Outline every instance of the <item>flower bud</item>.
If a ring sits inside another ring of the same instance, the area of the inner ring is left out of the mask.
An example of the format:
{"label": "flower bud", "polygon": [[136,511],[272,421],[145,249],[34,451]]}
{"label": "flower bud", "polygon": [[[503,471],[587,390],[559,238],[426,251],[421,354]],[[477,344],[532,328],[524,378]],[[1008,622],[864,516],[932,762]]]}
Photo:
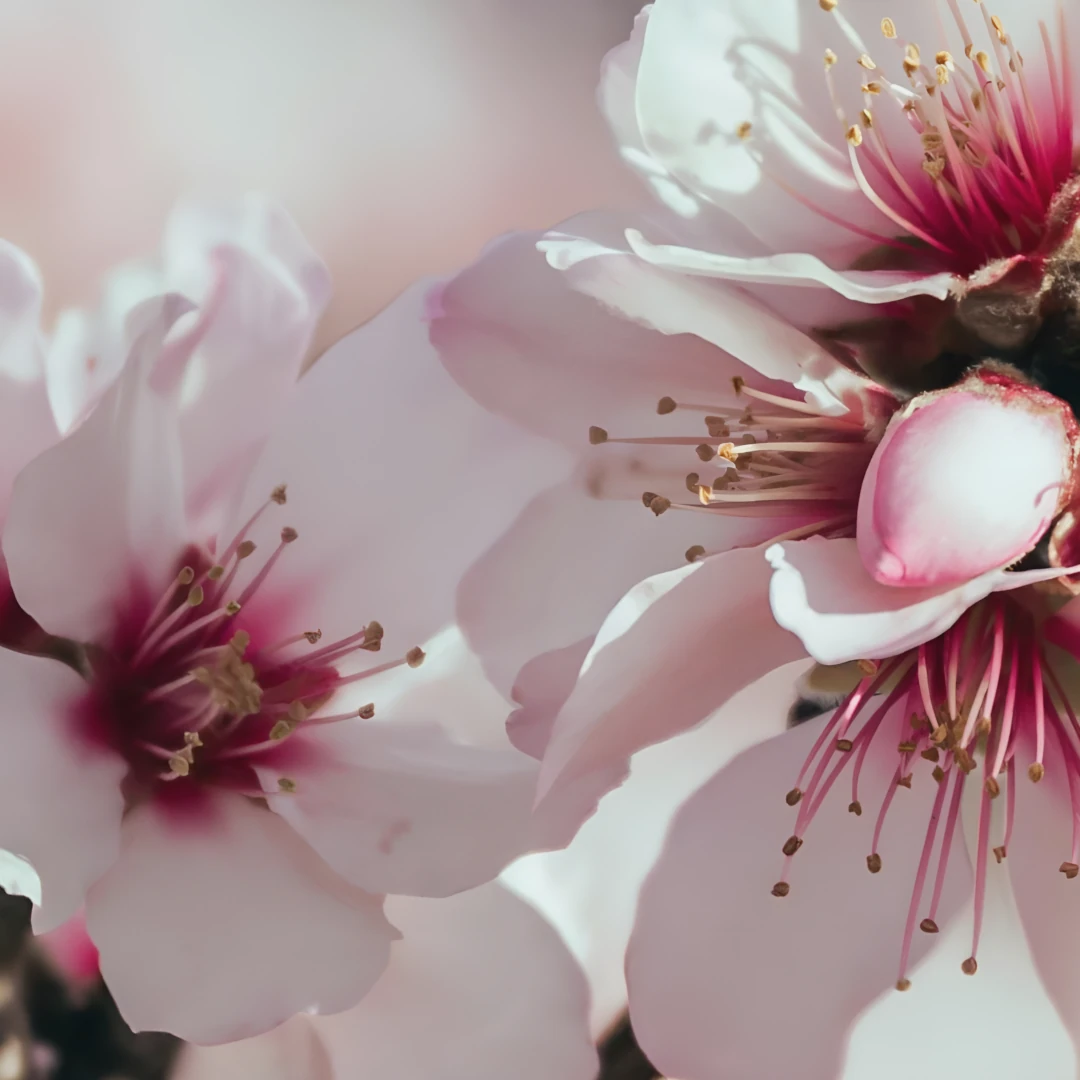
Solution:
{"label": "flower bud", "polygon": [[894,417],[873,457],[860,492],[857,523],[857,546],[866,569],[878,583],[896,586],[953,586],[1020,559],[1036,545],[1071,494],[1078,428],[1067,404],[993,365],[975,371],[955,387],[918,396]]}

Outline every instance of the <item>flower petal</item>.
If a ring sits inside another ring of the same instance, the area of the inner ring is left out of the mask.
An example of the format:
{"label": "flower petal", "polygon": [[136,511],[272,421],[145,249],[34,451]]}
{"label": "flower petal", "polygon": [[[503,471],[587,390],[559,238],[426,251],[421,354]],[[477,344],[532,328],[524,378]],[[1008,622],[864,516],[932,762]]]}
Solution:
{"label": "flower petal", "polygon": [[339,1077],[386,1077],[395,1080],[431,1080],[443,1077],[471,1077],[477,1080],[551,1080],[593,1080],[598,1066],[586,1023],[588,1003],[584,976],[552,928],[524,903],[494,883],[438,902],[397,896],[388,901],[388,912],[405,936],[395,947],[388,970],[368,997],[349,1014],[314,1020]]}
{"label": "flower petal", "polygon": [[769,590],[773,613],[778,623],[798,636],[810,654],[820,663],[832,665],[863,658],[879,659],[892,656],[937,637],[955,623],[968,608],[992,592],[1008,590],[1061,576],[1061,568],[1013,572],[1001,567],[956,586],[898,588],[878,583],[864,568],[854,539],[813,539],[772,545],[765,553],[775,572]]}
{"label": "flower petal", "polygon": [[[86,689],[83,680],[68,667],[54,660],[27,656],[0,650],[0,685],[4,686],[0,709],[0,728],[8,732],[0,762],[0,844],[6,849],[3,888],[29,896],[35,902],[34,928],[43,933],[64,923],[81,907],[86,891],[118,854],[124,801],[119,786],[127,768],[121,759],[85,744],[74,724],[74,706]],[[30,862],[32,869],[13,861],[17,855]]]}
{"label": "flower petal", "polygon": [[631,250],[644,261],[661,269],[709,278],[747,283],[826,287],[851,300],[867,304],[884,304],[920,295],[927,295],[944,300],[960,281],[955,275],[944,273],[926,275],[906,272],[835,270],[814,255],[795,253],[784,253],[758,258],[741,258],[670,244],[657,244],[649,241],[637,230],[628,228],[626,236]]}
{"label": "flower petal", "polygon": [[452,376],[481,404],[576,450],[584,449],[589,425],[625,426],[634,434],[651,434],[640,421],[657,422],[652,406],[660,396],[706,390],[723,383],[715,350],[693,336],[664,336],[616,317],[589,297],[578,295],[564,276],[551,268],[536,248],[540,233],[511,234],[489,246],[477,262],[455,277],[440,292],[430,336]]}
{"label": "flower petal", "polygon": [[182,1051],[173,1074],[174,1080],[237,1080],[244,1078],[263,1080],[335,1080],[335,1075],[322,1039],[316,1030],[314,1017],[299,1014],[273,1030],[262,1035],[218,1046],[187,1045]]}
{"label": "flower petal", "polygon": [[[847,1028],[862,1008],[897,979],[897,965],[915,868],[924,840],[935,785],[921,783],[892,805],[879,846],[888,873],[868,875],[864,858],[874,824],[872,816],[856,819],[847,813],[844,793],[835,792],[824,802],[793,865],[790,895],[780,900],[768,894],[782,866],[781,844],[792,828],[793,812],[782,799],[823,723],[816,719],[744,752],[690,798],[674,820],[663,853],[643,889],[627,960],[632,1021],[645,1052],[665,1074],[701,1080],[765,1080],[794,1075],[811,1080],[833,1080],[840,1070]],[[944,921],[955,913],[970,892],[970,868],[959,852],[951,863],[941,910]],[[884,786],[895,767],[895,746],[877,740],[866,760],[862,783],[875,776]],[[922,934],[915,942],[915,960],[926,951],[930,938]]]}
{"label": "flower petal", "polygon": [[555,925],[588,974],[592,993],[592,1031],[599,1040],[626,1009],[627,997],[623,966],[641,885],[660,852],[672,815],[692,792],[745,747],[784,730],[798,672],[805,664],[786,665],[743,690],[699,727],[635,754],[627,782],[603,798],[595,815],[585,823],[566,849],[527,855],[505,870],[501,880],[544,914]]}
{"label": "flower petal", "polygon": [[168,1030],[192,1042],[215,1043],[247,1037],[268,1030],[300,1010],[341,1011],[354,1005],[372,986],[385,967],[394,930],[382,915],[381,900],[352,887],[336,876],[280,818],[241,796],[209,793],[198,817],[185,817],[150,803],[134,809],[125,818],[121,858],[89,893],[86,925],[100,952],[101,971],[126,1021],[135,1030]]}
{"label": "flower petal", "polygon": [[401,655],[454,621],[454,593],[462,573],[508,526],[532,493],[566,473],[567,461],[563,450],[486,412],[452,382],[429,344],[423,314],[426,285],[420,284],[324,354],[296,387],[287,423],[280,424],[258,462],[233,522],[236,528],[284,481],[288,486],[288,505],[265,515],[250,537],[268,551],[275,547],[283,524],[298,529],[299,537],[275,568],[268,589],[261,589],[246,610],[255,622],[264,602],[279,607],[286,599],[300,621],[287,632],[319,627],[328,642],[346,636],[374,618],[387,628],[382,649]]}
{"label": "flower petal", "polygon": [[769,571],[760,548],[734,550],[648,579],[631,590],[612,611],[599,633],[575,689],[558,715],[542,766],[537,803],[551,799],[573,781],[592,774],[605,791],[625,778],[628,759],[635,751],[695,726],[744,686],[777,667],[805,655],[798,641],[774,622],[765,603]]}
{"label": "flower petal", "polygon": [[[694,334],[725,352],[713,355],[712,388],[716,388],[735,375],[748,375],[742,365],[763,377],[794,385],[810,363],[836,365],[836,361],[815,341],[774,312],[762,300],[732,285],[717,284],[698,276],[669,270],[630,251],[624,238],[604,237],[602,225],[588,215],[567,223],[564,230],[547,234],[539,244],[550,264],[566,273],[574,288],[589,295],[647,327],[669,335]],[[626,237],[640,236],[633,230],[627,230]]]}
{"label": "flower petal", "polygon": [[501,750],[455,744],[436,725],[389,721],[349,721],[301,730],[291,738],[302,742],[304,755],[287,769],[297,791],[282,795],[278,782],[283,770],[269,762],[255,767],[270,804],[343,877],[368,891],[442,897],[493,879],[508,862],[530,846],[532,804],[537,772],[536,762],[512,748]]}
{"label": "flower petal", "polygon": [[172,563],[185,538],[179,443],[174,409],[150,387],[150,371],[161,354],[166,333],[187,306],[177,297],[170,296],[144,304],[133,316],[140,329],[122,377],[114,384],[90,418],[76,431],[28,464],[17,480],[2,543],[13,590],[21,605],[50,633],[85,641],[96,640],[110,624],[113,606],[140,575],[151,589],[158,588],[174,569]]}

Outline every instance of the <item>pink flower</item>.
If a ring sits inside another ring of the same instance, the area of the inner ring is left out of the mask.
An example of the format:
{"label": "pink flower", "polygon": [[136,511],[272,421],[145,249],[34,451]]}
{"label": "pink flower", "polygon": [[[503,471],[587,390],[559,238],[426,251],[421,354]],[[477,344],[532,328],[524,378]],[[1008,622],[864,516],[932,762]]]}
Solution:
{"label": "pink flower", "polygon": [[[318,284],[293,226],[277,214],[277,230],[263,243],[221,242],[212,248],[213,284],[201,308],[171,292],[144,302],[129,313],[130,356],[85,419],[20,473],[3,537],[13,588],[20,604],[52,634],[80,643],[75,670],[53,661],[3,652],[4,722],[14,725],[2,766],[0,845],[30,860],[42,879],[35,929],[56,927],[83,905],[105,978],[131,1026],[170,1030],[195,1042],[214,1042],[256,1034],[307,1008],[326,1013],[351,1008],[378,979],[398,933],[382,913],[383,893],[443,896],[491,879],[511,857],[535,843],[530,813],[537,765],[512,749],[469,746],[448,736],[436,714],[383,709],[425,655],[419,646],[452,621],[456,577],[521,508],[514,483],[534,483],[562,457],[476,408],[447,379],[425,343],[419,289],[331,349],[302,381],[295,378],[318,311]],[[434,447],[447,480],[431,483]]]}
{"label": "pink flower", "polygon": [[388,902],[387,913],[405,935],[379,981],[361,1004],[335,1017],[300,1015],[270,1033],[226,1046],[186,1049],[177,1068],[177,1080],[231,1080],[256,1076],[264,1080],[342,1080],[371,1075],[405,1080],[461,1077],[494,1080],[512,1076],[524,1080],[593,1080],[598,1066],[586,1024],[587,992],[582,974],[553,929],[526,904],[494,882],[443,901],[395,897]]}

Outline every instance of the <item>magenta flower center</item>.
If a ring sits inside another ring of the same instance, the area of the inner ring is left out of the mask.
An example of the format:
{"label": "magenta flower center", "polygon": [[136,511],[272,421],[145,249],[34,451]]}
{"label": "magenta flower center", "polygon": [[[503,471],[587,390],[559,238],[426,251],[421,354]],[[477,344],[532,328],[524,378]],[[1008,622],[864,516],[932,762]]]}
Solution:
{"label": "magenta flower center", "polygon": [[210,546],[189,548],[181,560],[181,568],[160,597],[135,588],[119,609],[111,643],[87,648],[91,688],[76,708],[75,722],[81,736],[122,756],[130,766],[125,789],[128,799],[188,797],[205,785],[221,786],[256,797],[264,795],[253,766],[266,766],[280,773],[279,790],[295,790],[288,767],[314,751],[293,735],[303,728],[374,715],[373,703],[338,714],[323,711],[341,688],[403,664],[418,666],[424,652],[413,648],[405,657],[351,674],[343,674],[337,665],[358,651],[377,652],[381,646],[383,628],[376,621],[339,640],[324,644],[318,627],[280,633],[281,612],[262,613],[256,620],[245,619],[245,608],[267,585],[276,564],[299,538],[295,529],[283,527],[276,547],[240,589],[235,585],[244,563],[258,558],[255,544],[245,537],[267,508],[286,502],[282,486],[217,555]]}
{"label": "magenta flower center", "polygon": [[[876,822],[866,863],[871,874],[881,872],[886,854],[879,850],[883,826],[896,798],[918,781],[938,785],[915,878],[901,947],[897,989],[910,987],[907,971],[915,928],[934,934],[949,860],[957,834],[962,796],[967,787],[978,785],[980,805],[976,855],[975,914],[971,951],[961,969],[973,975],[982,927],[988,861],[991,854],[999,863],[1008,855],[1019,788],[1017,766],[1032,783],[1042,780],[1048,767],[1064,769],[1073,801],[1073,838],[1059,870],[1071,880],[1080,872],[1080,722],[1044,654],[1044,636],[1034,616],[1012,596],[998,594],[973,607],[942,637],[885,661],[860,661],[866,675],[825,724],[786,799],[798,811],[792,834],[783,846],[784,867],[772,895],[787,896],[792,863],[822,803],[839,783],[850,785],[849,811],[860,816],[867,801],[876,807]],[[868,791],[863,769],[871,748],[895,755],[895,768],[884,789]],[[999,835],[993,835],[992,802],[1005,799]]]}
{"label": "magenta flower center", "polygon": [[[820,0],[820,6],[831,14],[848,43],[853,69],[857,61],[863,106],[856,117],[846,113],[835,81],[841,59],[830,49],[824,57],[827,83],[848,144],[852,173],[863,194],[907,236],[926,246],[946,268],[965,275],[990,261],[1044,248],[1051,204],[1073,172],[1071,76],[1063,16],[1056,30],[1063,54],[1055,58],[1050,30],[1041,23],[1043,54],[1035,59],[1045,65],[1049,97],[1043,101],[1028,80],[1025,63],[1003,21],[977,4],[983,26],[969,26],[956,0],[945,2],[964,49],[957,57],[945,47],[934,51],[903,37],[902,20],[881,19],[883,39],[870,48],[842,13],[836,0]],[[814,206],[821,215],[880,244],[912,251],[910,243],[868,232]],[[773,177],[801,201],[807,201],[779,177]],[[883,116],[886,108],[902,115],[898,118]],[[739,134],[748,138],[751,126],[743,125]],[[1058,226],[1072,226],[1073,213]]]}

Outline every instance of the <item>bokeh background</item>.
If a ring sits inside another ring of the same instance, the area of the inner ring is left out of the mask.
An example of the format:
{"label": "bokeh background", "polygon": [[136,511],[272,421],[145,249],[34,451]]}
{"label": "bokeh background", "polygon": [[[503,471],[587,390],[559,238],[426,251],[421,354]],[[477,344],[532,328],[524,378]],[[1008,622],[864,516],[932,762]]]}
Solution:
{"label": "bokeh background", "polygon": [[338,291],[321,333],[323,346],[373,313],[418,275],[450,269],[472,257],[487,238],[506,229],[552,223],[582,207],[633,199],[637,187],[621,169],[592,101],[599,62],[606,50],[627,36],[637,0],[152,0],[0,0],[0,234],[31,251],[45,272],[50,310],[93,301],[101,274],[118,261],[153,251],[169,206],[179,194],[230,194],[258,188],[282,200],[332,268]]}

